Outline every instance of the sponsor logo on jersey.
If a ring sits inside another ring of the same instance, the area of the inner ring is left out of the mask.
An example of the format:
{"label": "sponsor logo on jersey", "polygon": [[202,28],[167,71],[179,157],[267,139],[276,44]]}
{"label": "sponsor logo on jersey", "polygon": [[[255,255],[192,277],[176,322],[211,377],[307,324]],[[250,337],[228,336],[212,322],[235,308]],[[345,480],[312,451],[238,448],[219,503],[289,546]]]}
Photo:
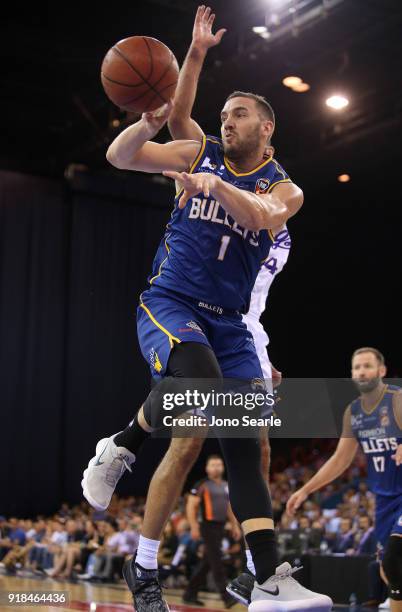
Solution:
{"label": "sponsor logo on jersey", "polygon": [[208,169],[212,171],[215,171],[217,167],[217,164],[213,163],[211,163],[211,161],[209,157],[206,157],[200,167],[200,169]]}
{"label": "sponsor logo on jersey", "polygon": [[269,180],[265,178],[259,178],[256,182],[255,189],[255,193],[258,194],[264,194],[268,191],[270,184]]}
{"label": "sponsor logo on jersey", "polygon": [[362,414],[358,414],[356,415],[352,415],[351,418],[351,422],[352,428],[359,428],[362,426],[363,422],[363,416]]}
{"label": "sponsor logo on jersey", "polygon": [[201,300],[198,304],[199,307],[206,309],[221,315],[222,313],[223,315],[223,308],[219,306],[209,304],[202,301]]}
{"label": "sponsor logo on jersey", "polygon": [[186,323],[186,326],[192,328],[194,330],[198,331],[202,333],[202,329],[200,327],[197,323],[193,321],[190,321]]}
{"label": "sponsor logo on jersey", "polygon": [[289,250],[291,247],[291,239],[289,233],[287,229],[283,229],[285,230],[281,230],[275,237],[275,240],[271,247],[273,249],[279,249],[277,248],[285,249]]}
{"label": "sponsor logo on jersey", "polygon": [[158,355],[155,349],[152,347],[149,355],[149,359],[150,363],[154,370],[158,373],[160,373],[163,367],[160,360]]}

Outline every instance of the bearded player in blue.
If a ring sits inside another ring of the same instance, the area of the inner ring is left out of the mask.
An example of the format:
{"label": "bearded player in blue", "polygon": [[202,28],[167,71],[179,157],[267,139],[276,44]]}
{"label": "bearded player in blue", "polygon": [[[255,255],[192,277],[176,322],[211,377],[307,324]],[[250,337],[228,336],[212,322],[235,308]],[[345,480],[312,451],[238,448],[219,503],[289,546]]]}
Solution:
{"label": "bearded player in blue", "polygon": [[[299,210],[303,201],[303,194],[277,163],[263,155],[275,124],[274,112],[264,97],[244,92],[236,92],[227,98],[221,113],[221,139],[204,137],[202,142],[178,141],[162,144],[150,142],[168,119],[170,104],[152,113],[144,113],[140,121],[123,131],[108,148],[107,159],[118,169],[162,173],[175,180],[179,188],[170,220],[154,261],[149,289],[142,294],[137,319],[139,341],[144,358],[148,361],[154,379],[166,377],[217,379],[228,378],[263,379],[262,371],[251,336],[241,318],[241,313],[247,311],[256,277],[263,261],[267,258],[273,241],[271,229],[282,225]],[[279,612],[285,609],[328,611],[333,604],[328,597],[306,590],[292,578],[290,569],[285,573],[275,573],[278,563],[269,493],[260,470],[260,449],[258,441],[252,438],[236,439],[224,438],[220,442],[227,468],[232,508],[244,531],[256,568],[256,584],[249,609],[253,612]],[[160,611],[168,609],[157,581],[157,572],[148,569],[136,559],[125,564],[124,575],[134,597],[137,610]],[[136,417],[140,437],[144,432],[144,424],[151,424],[151,402],[146,401]]]}
{"label": "bearded player in blue", "polygon": [[402,389],[395,386],[384,383],[382,379],[386,373],[384,358],[381,352],[371,347],[362,347],[354,352],[352,359],[352,377],[361,395],[348,406],[344,414],[342,435],[334,454],[307,483],[290,497],[287,504],[288,513],[293,515],[310,494],[331,482],[345,471],[351,463],[359,445],[367,458],[368,484],[369,488],[376,496],[375,533],[379,544],[383,550],[382,559],[382,575],[389,587],[391,612],[402,612]]}

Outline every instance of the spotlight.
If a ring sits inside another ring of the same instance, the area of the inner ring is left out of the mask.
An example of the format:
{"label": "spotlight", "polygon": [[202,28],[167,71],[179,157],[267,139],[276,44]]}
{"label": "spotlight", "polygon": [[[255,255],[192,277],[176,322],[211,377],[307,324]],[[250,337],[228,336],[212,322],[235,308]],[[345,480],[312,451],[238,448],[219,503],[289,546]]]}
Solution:
{"label": "spotlight", "polygon": [[285,77],[282,81],[282,83],[284,86],[292,88],[302,83],[302,79],[300,77],[294,76],[287,76],[289,77]]}
{"label": "spotlight", "polygon": [[337,177],[339,182],[344,183],[345,183],[349,182],[351,178],[349,174],[342,174]]}
{"label": "spotlight", "polygon": [[310,86],[308,83],[302,82],[301,83],[294,85],[291,89],[295,92],[299,93],[303,93],[308,91],[310,90]]}
{"label": "spotlight", "polygon": [[114,127],[118,127],[120,124],[120,120],[118,119],[113,119],[112,122],[112,126]]}
{"label": "spotlight", "polygon": [[326,105],[331,108],[335,110],[341,110],[348,106],[349,102],[349,101],[345,96],[341,95],[333,95],[326,99]]}
{"label": "spotlight", "polygon": [[257,34],[261,34],[267,32],[267,27],[265,26],[256,26],[252,28],[253,32]]}

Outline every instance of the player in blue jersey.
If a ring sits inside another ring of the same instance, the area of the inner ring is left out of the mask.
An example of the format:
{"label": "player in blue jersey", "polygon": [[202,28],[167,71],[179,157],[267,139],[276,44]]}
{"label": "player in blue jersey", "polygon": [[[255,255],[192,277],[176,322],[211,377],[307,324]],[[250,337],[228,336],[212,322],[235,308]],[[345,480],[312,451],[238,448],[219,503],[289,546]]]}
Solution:
{"label": "player in blue jersey", "polygon": [[361,395],[348,406],[344,415],[342,436],[334,454],[308,482],[291,496],[287,504],[287,512],[292,515],[300,507],[310,494],[336,479],[349,467],[360,445],[367,458],[368,476],[368,484],[371,491],[376,494],[376,510],[375,531],[378,543],[384,548],[382,564],[383,574],[389,587],[392,612],[402,612],[402,389],[386,384],[382,380],[386,373],[386,369],[383,356],[377,349],[365,347],[355,351],[352,357],[352,377]]}
{"label": "player in blue jersey", "polygon": [[[153,172],[161,172],[176,180],[180,187],[166,232],[155,258],[149,289],[142,294],[137,321],[141,349],[150,366],[154,378],[225,378],[262,379],[262,371],[250,334],[241,319],[241,313],[247,311],[253,286],[261,264],[267,258],[273,242],[272,229],[280,226],[299,209],[302,203],[302,194],[276,162],[264,155],[267,142],[272,134],[275,118],[271,107],[263,97],[237,91],[227,99],[222,112],[222,139],[203,137],[202,144],[192,141],[178,141],[162,145],[149,141],[167,121],[170,107],[144,114],[141,120],[121,133],[109,148],[107,158],[117,168]],[[332,604],[329,598],[306,590],[293,580],[291,567],[276,568],[277,562],[270,497],[259,467],[260,451],[255,439],[221,439],[220,444],[226,461],[233,510],[243,528],[254,559],[257,580],[250,607],[253,612],[283,610],[285,605],[296,610],[329,610]],[[141,553],[133,563],[126,563],[124,571],[126,580],[133,593],[137,610],[166,610],[157,580],[155,550],[159,542],[142,536]],[[151,394],[136,418],[131,428],[140,443],[145,430],[158,423],[153,421]],[[165,502],[163,478],[157,492],[159,508]],[[96,465],[102,465],[103,450],[96,458]],[[109,469],[120,469],[121,463]],[[179,477],[176,487],[183,484]],[[167,504],[172,496],[166,495]]]}

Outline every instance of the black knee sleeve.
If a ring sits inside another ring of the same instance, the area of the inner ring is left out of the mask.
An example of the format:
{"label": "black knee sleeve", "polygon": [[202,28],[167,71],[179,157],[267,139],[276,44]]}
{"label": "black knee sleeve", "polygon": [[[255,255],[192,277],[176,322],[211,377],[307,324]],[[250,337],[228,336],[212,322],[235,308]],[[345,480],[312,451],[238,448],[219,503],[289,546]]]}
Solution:
{"label": "black knee sleeve", "polygon": [[386,577],[389,583],[390,598],[397,601],[402,601],[402,538],[395,535],[390,537],[386,546],[383,561],[383,569]]}
{"label": "black knee sleeve", "polygon": [[228,479],[230,500],[233,511],[239,523],[254,518],[272,518],[272,506],[268,489],[261,472],[260,465],[261,455],[259,439],[251,438],[223,438],[219,440],[226,465]]}
{"label": "black knee sleeve", "polygon": [[[210,391],[211,380],[222,380],[221,370],[215,355],[209,346],[195,342],[185,342],[175,345],[170,355],[167,367],[167,376],[153,388],[143,405],[145,418],[148,424],[154,429],[160,429],[163,425],[163,418],[168,414],[174,417],[179,416],[188,410],[187,406],[177,406],[167,411],[164,405],[164,399],[173,399],[171,394],[184,393],[191,387],[191,380],[196,378],[198,382],[194,382],[194,387],[203,391],[203,385]],[[206,380],[204,384],[200,379]]]}

